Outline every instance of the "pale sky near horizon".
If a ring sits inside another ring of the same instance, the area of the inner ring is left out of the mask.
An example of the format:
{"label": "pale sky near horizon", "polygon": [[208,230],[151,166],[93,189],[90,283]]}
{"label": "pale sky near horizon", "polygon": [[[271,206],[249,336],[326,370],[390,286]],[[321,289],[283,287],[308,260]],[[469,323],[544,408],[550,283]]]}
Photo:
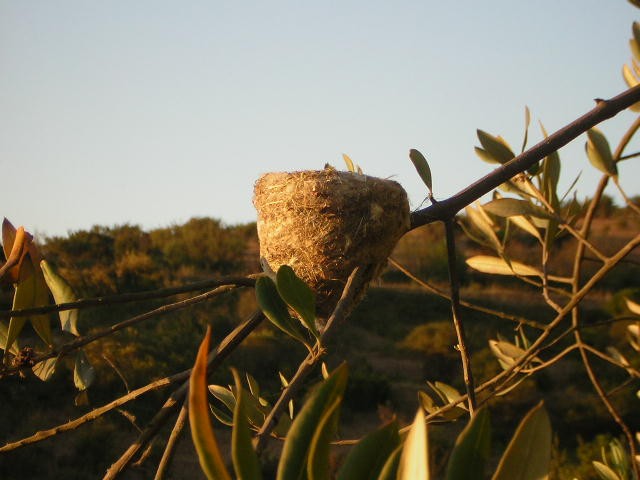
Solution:
{"label": "pale sky near horizon", "polygon": [[[194,216],[212,216],[230,224],[255,220],[251,198],[254,181],[264,172],[322,168],[326,162],[344,169],[341,153],[345,152],[369,174],[396,179],[407,189],[413,209],[421,203],[425,191],[407,155],[410,148],[419,148],[430,160],[437,199],[450,196],[495,168],[475,157],[476,127],[504,136],[517,151],[521,146],[525,104],[533,114],[530,146],[540,139],[539,118],[551,133],[593,107],[593,98],[614,96],[625,89],[620,67],[630,60],[631,23],[640,19],[640,11],[623,0],[457,1],[228,2],[216,1],[12,1],[0,0],[0,215],[41,235],[57,235],[98,225],[138,224],[147,229],[183,222]],[[582,170],[578,197],[586,196],[599,177],[584,155],[584,137],[561,151],[565,187]],[[640,193],[640,168],[636,159],[620,164],[622,183],[630,195]],[[600,126],[614,144],[634,115],[627,112]]]}

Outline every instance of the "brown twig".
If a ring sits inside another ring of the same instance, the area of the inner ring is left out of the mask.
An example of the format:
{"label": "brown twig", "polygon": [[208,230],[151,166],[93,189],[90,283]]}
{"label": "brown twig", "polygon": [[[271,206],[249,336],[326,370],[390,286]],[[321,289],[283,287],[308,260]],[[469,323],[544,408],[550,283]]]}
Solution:
{"label": "brown twig", "polygon": [[326,353],[322,345],[329,339],[333,332],[345,319],[352,307],[355,294],[362,285],[362,280],[365,275],[362,267],[357,267],[351,274],[343,290],[342,295],[328,321],[317,344],[318,348],[308,354],[301,364],[286,388],[282,391],[280,396],[265,419],[262,426],[256,436],[255,442],[257,452],[261,451],[268,436],[277,424],[277,419],[289,401],[298,391],[302,385],[302,382],[312,370],[317,363]]}
{"label": "brown twig", "polygon": [[463,369],[463,377],[467,393],[469,413],[472,418],[475,415],[476,405],[473,376],[471,368],[470,357],[467,347],[465,333],[461,318],[460,306],[459,289],[460,281],[458,275],[456,261],[456,252],[454,227],[455,223],[455,219],[450,219],[445,222],[445,230],[450,284],[452,317],[458,341],[457,346],[460,356]]}
{"label": "brown twig", "polygon": [[85,336],[77,338],[65,344],[46,353],[41,354],[34,357],[33,361],[29,367],[19,365],[0,369],[0,379],[26,368],[30,368],[34,365],[51,358],[64,356],[88,344],[105,337],[125,328],[132,326],[143,321],[188,307],[192,305],[206,301],[238,287],[233,284],[218,287],[208,292],[177,302],[165,305],[158,308],[133,317],[106,328]]}
{"label": "brown twig", "polygon": [[157,380],[143,387],[137,389],[101,407],[96,408],[84,415],[66,423],[47,430],[40,431],[30,436],[14,442],[8,443],[0,448],[0,453],[11,451],[21,447],[27,445],[42,441],[63,432],[75,429],[86,423],[91,421],[120,406],[129,402],[150,391],[158,389],[188,379],[190,371],[185,371],[174,375]]}
{"label": "brown twig", "polygon": [[[153,438],[179,405],[183,402],[188,391],[189,384],[188,379],[190,369],[187,373],[187,380],[177,389],[171,395],[145,428],[137,439],[107,471],[102,480],[111,480],[117,477],[131,462],[136,454]],[[250,318],[234,329],[218,346],[215,351],[209,353],[207,371],[209,376],[222,362],[264,319],[262,312],[258,310],[252,314]]]}
{"label": "brown twig", "polygon": [[258,275],[250,275],[245,277],[226,277],[219,279],[206,280],[176,287],[170,287],[149,291],[123,294],[76,300],[78,301],[17,310],[6,310],[0,311],[0,318],[19,317],[77,309],[83,309],[93,307],[99,307],[110,306],[123,303],[129,303],[161,298],[186,293],[229,285],[252,287],[255,285],[255,277]]}
{"label": "brown twig", "polygon": [[[507,320],[520,324],[526,325],[539,330],[544,330],[546,326],[538,322],[526,318],[505,313],[501,311],[495,310],[479,305],[474,304],[460,299],[460,305],[473,310]],[[450,301],[451,296],[433,285],[418,277],[404,266],[394,259],[390,257],[387,261],[401,272],[426,290],[432,293]]]}
{"label": "brown twig", "polygon": [[[636,461],[637,451],[634,438],[628,426],[624,421],[611,401],[594,371],[587,353],[580,329],[580,311],[577,307],[571,311],[575,342],[579,349],[583,365],[595,391],[612,418],[619,426],[626,438],[635,476],[640,479],[640,467]],[[605,174],[601,179],[586,212],[580,232],[583,237],[587,237],[590,230],[599,203],[610,177]],[[574,257],[572,293],[576,294],[580,289],[580,280],[585,249],[584,243],[578,243]],[[626,132],[613,155],[616,162],[621,158],[624,150],[633,136],[640,127],[640,116]]]}
{"label": "brown twig", "polygon": [[598,100],[594,109],[549,136],[534,146],[449,198],[417,211],[411,213],[411,229],[437,221],[443,221],[453,217],[460,210],[515,176],[523,172],[550,154],[558,150],[592,127],[605,120],[612,117],[640,100],[640,86],[636,86],[608,100]]}
{"label": "brown twig", "polygon": [[175,447],[185,425],[188,411],[186,402],[184,402],[177,419],[172,430],[155,474],[154,480],[162,480],[169,467],[175,451]]}

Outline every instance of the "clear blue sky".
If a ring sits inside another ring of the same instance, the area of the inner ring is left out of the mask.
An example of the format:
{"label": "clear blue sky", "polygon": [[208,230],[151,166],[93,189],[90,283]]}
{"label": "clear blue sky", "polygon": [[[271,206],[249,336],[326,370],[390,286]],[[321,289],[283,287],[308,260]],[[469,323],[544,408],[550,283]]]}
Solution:
{"label": "clear blue sky", "polygon": [[[369,174],[397,179],[408,191],[414,208],[424,197],[422,185],[408,158],[408,149],[417,147],[428,157],[433,171],[436,197],[447,197],[493,169],[473,155],[476,127],[504,135],[517,150],[521,143],[524,105],[552,131],[592,108],[594,98],[613,96],[626,88],[619,71],[631,56],[628,47],[632,21],[640,18],[640,12],[623,0],[456,1],[276,1],[272,2],[174,1],[0,1],[0,215],[43,235],[59,235],[93,226],[130,223],[152,228],[185,221],[194,216],[214,216],[229,224],[254,220],[251,188],[263,172],[322,168],[327,161],[343,169],[342,152],[346,152]],[[580,189],[585,195],[598,177],[585,159],[582,138],[563,152],[565,186],[583,169]],[[638,160],[621,165],[623,183],[632,195],[640,192]],[[627,113],[601,127],[615,141],[632,117]],[[536,127],[532,139],[541,138]]]}

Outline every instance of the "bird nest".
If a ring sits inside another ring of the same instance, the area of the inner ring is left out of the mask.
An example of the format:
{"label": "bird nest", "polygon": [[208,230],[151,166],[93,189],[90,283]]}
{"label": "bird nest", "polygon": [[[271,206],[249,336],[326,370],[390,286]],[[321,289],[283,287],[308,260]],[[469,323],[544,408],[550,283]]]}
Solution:
{"label": "bird nest", "polygon": [[266,173],[255,183],[254,204],[258,212],[257,226],[260,243],[260,254],[274,272],[283,264],[289,265],[316,293],[318,312],[321,316],[328,316],[335,306],[350,274],[356,266],[370,267],[370,274],[356,298],[361,299],[370,280],[379,275],[397,241],[409,228],[409,207],[406,192],[397,182],[349,172],[338,172],[330,167],[320,171],[306,171],[287,173]]}

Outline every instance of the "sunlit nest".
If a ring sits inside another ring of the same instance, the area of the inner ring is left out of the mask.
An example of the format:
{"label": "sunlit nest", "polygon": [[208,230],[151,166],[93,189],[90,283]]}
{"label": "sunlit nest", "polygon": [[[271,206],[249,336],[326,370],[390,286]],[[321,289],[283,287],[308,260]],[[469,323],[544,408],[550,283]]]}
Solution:
{"label": "sunlit nest", "polygon": [[373,266],[362,290],[357,293],[358,300],[363,297],[368,283],[380,273],[397,241],[409,228],[409,206],[406,192],[397,182],[349,172],[341,172],[329,168],[319,171],[306,171],[287,173],[266,173],[255,183],[254,204],[258,212],[257,226],[260,243],[260,253],[274,272],[283,264],[289,265],[316,292],[319,316],[327,316],[332,311],[352,270],[357,266]]}

